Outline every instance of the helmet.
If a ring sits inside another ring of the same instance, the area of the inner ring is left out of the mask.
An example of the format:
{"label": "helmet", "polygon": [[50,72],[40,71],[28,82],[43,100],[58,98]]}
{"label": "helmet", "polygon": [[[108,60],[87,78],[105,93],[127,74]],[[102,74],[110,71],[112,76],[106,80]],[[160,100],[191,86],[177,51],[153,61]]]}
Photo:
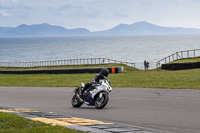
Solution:
{"label": "helmet", "polygon": [[100,72],[100,76],[101,74],[104,78],[104,76],[108,77],[109,71],[107,68],[102,68]]}

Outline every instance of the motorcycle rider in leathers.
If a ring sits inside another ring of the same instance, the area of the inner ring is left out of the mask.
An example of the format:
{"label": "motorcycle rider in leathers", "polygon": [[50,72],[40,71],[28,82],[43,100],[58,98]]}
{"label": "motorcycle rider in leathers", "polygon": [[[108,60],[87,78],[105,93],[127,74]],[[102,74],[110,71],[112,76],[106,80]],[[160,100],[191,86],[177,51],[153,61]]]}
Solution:
{"label": "motorcycle rider in leathers", "polygon": [[108,77],[109,71],[107,68],[102,68],[99,74],[96,74],[96,75],[91,82],[85,84],[85,85],[82,90],[80,95],[83,95],[83,93],[86,89],[90,87],[94,84],[99,84],[99,81],[102,79],[106,79]]}

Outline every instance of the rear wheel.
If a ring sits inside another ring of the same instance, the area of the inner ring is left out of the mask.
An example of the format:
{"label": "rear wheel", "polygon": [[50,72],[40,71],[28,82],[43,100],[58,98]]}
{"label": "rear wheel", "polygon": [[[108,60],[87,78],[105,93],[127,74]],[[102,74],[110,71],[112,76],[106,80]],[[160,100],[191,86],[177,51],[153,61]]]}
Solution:
{"label": "rear wheel", "polygon": [[97,109],[101,109],[105,107],[108,102],[109,99],[108,94],[104,94],[106,93],[102,94],[102,96],[100,96],[100,93],[98,96],[95,101],[95,106]]}
{"label": "rear wheel", "polygon": [[72,99],[71,102],[72,106],[76,108],[79,108],[83,103],[84,102],[80,102],[77,98],[76,95],[78,94],[75,94]]}

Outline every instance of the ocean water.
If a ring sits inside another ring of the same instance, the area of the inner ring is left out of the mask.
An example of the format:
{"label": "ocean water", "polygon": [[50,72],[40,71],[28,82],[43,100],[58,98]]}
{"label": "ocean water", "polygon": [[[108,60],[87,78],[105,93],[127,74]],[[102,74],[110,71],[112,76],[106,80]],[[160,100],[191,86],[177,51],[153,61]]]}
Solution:
{"label": "ocean water", "polygon": [[150,63],[154,63],[165,57],[170,55],[178,51],[191,50],[200,48],[200,35],[140,35],[136,36],[86,36],[54,37],[32,37],[4,38],[0,38],[0,62],[21,62],[44,61],[72,59],[98,58],[107,58],[127,62],[134,62],[142,64],[144,60],[148,60]]}

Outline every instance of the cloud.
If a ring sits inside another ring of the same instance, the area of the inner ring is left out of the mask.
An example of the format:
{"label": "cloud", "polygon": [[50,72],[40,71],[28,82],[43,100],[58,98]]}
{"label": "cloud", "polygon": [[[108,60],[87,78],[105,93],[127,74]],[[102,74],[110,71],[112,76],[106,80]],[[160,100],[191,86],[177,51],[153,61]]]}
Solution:
{"label": "cloud", "polygon": [[1,16],[6,17],[10,16],[10,14],[4,10],[0,10],[0,14]]}
{"label": "cloud", "polygon": [[191,2],[193,2],[200,3],[200,0],[191,0]]}

